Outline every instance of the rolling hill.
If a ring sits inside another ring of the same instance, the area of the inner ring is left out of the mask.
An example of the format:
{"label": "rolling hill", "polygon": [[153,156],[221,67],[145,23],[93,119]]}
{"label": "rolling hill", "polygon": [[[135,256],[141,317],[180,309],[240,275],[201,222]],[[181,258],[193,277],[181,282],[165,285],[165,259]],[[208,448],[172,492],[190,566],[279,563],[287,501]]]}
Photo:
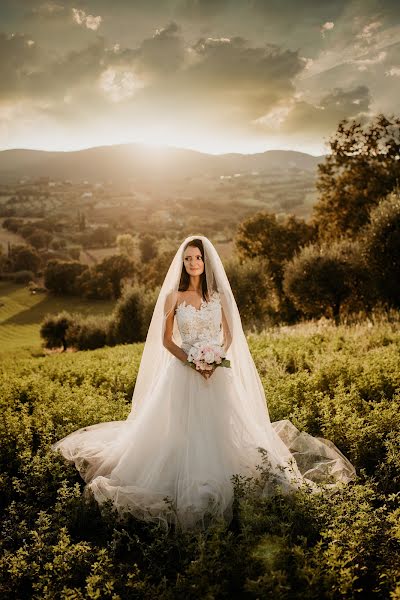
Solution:
{"label": "rolling hill", "polygon": [[25,178],[49,177],[53,179],[66,179],[76,182],[84,180],[93,181],[117,180],[124,181],[152,181],[156,179],[179,180],[187,177],[206,176],[214,176],[218,174],[233,174],[237,172],[263,172],[294,168],[315,172],[318,163],[325,157],[317,157],[304,153],[294,151],[274,150],[253,154],[240,154],[234,153],[219,155],[213,155],[180,148],[156,148],[138,144],[122,144],[124,145],[104,146],[69,152],[54,152],[24,149],[0,150],[0,180],[4,182],[15,182]]}

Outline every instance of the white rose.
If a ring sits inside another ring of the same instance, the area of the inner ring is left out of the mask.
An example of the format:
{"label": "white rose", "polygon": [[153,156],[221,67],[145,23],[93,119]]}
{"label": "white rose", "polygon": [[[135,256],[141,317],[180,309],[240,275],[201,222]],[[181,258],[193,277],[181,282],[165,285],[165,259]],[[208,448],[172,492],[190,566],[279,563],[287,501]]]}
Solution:
{"label": "white rose", "polygon": [[208,363],[210,363],[214,362],[215,356],[214,358],[214,353],[210,350],[206,352],[204,356],[204,360]]}

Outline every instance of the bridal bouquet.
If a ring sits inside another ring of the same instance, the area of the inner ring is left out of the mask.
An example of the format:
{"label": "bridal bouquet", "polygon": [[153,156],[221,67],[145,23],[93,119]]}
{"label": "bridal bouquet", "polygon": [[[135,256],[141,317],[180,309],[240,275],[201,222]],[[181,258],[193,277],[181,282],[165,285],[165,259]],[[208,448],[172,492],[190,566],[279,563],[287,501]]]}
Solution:
{"label": "bridal bouquet", "polygon": [[187,359],[189,366],[198,370],[211,370],[217,366],[230,367],[230,361],[226,359],[226,355],[223,349],[220,345],[201,342],[196,342],[190,349]]}

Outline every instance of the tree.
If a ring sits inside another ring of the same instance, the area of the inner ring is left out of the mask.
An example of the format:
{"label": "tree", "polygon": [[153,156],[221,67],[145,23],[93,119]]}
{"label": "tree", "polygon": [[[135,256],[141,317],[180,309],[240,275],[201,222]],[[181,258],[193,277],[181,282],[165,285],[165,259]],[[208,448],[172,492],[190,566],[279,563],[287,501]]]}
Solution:
{"label": "tree", "polygon": [[354,237],[368,221],[371,209],[378,204],[381,199],[400,185],[400,119],[395,117],[387,118],[381,113],[367,127],[363,128],[361,122],[345,120],[340,121],[336,132],[329,142],[331,152],[318,167],[318,179],[316,185],[320,195],[314,207],[313,221],[317,226],[320,239],[334,239],[344,235]]}
{"label": "tree", "polygon": [[362,232],[362,238],[364,242],[364,254],[367,262],[371,269],[381,297],[392,306],[399,308],[400,304],[400,199],[399,195],[392,193],[385,199],[371,212],[369,226]]}
{"label": "tree", "polygon": [[72,315],[65,311],[56,315],[46,315],[40,329],[40,336],[44,339],[46,348],[56,348],[62,346],[64,352],[67,348],[67,332],[74,319]]}
{"label": "tree", "polygon": [[121,296],[121,287],[123,279],[134,274],[135,270],[135,264],[124,255],[113,255],[106,258],[101,262],[83,273],[77,278],[76,285],[81,291],[82,295],[86,297],[95,299],[118,298]]}
{"label": "tree", "polygon": [[261,256],[240,261],[236,258],[232,258],[224,264],[225,269],[240,313],[243,326],[247,328],[265,324],[266,318],[271,316],[273,312],[272,308],[273,304],[272,296],[274,296],[273,286],[268,276],[265,260]]}
{"label": "tree", "polygon": [[37,251],[29,246],[23,245],[17,245],[11,247],[11,252],[10,257],[13,271],[29,270],[36,274],[40,268],[41,262],[41,258]]}
{"label": "tree", "polygon": [[109,334],[110,341],[117,344],[124,343],[131,343],[140,342],[145,340],[159,291],[159,288],[150,289],[146,286],[142,285],[136,285],[125,288],[115,307],[111,316],[111,320]]}
{"label": "tree", "polygon": [[98,265],[96,265],[95,270],[104,274],[104,276],[108,278],[112,286],[114,298],[119,298],[121,294],[121,284],[123,279],[134,274],[135,268],[134,263],[126,257],[122,255],[113,255],[106,258]]}
{"label": "tree", "polygon": [[45,248],[48,249],[50,243],[53,237],[49,232],[39,229],[37,229],[27,237],[27,241],[34,247],[37,249]]}
{"label": "tree", "polygon": [[130,234],[121,234],[117,236],[116,242],[118,249],[120,253],[132,258],[134,254],[135,248],[135,241],[134,237]]}
{"label": "tree", "polygon": [[143,300],[145,296],[145,289],[139,286],[125,289],[123,294],[119,299],[114,309],[112,324],[110,328],[110,335],[115,343],[131,343],[144,341],[145,337],[143,322]]}
{"label": "tree", "polygon": [[241,258],[252,258],[260,256],[267,260],[267,269],[279,296],[283,297],[282,280],[285,261],[290,260],[297,250],[315,238],[315,229],[311,227],[303,220],[291,215],[279,220],[275,213],[261,212],[240,223],[235,239],[236,247]]}
{"label": "tree", "polygon": [[9,217],[4,219],[2,226],[6,229],[15,233],[18,232],[19,228],[24,224],[24,220],[21,218],[13,217]]}
{"label": "tree", "polygon": [[146,263],[156,257],[157,253],[157,238],[150,234],[144,234],[139,241],[139,247],[141,254],[142,262]]}
{"label": "tree", "polygon": [[52,259],[47,263],[44,274],[44,284],[47,289],[57,294],[74,294],[78,293],[79,289],[77,282],[78,277],[85,271],[88,269],[87,266],[76,261],[61,261],[56,259]]}
{"label": "tree", "polygon": [[76,287],[82,296],[91,299],[111,299],[113,296],[113,287],[107,275],[100,271],[96,271],[96,266],[95,268],[87,269],[80,274],[76,279]]}
{"label": "tree", "polygon": [[89,239],[89,243],[91,247],[108,247],[114,244],[115,239],[116,235],[115,230],[114,230],[108,226],[101,226],[103,227],[98,227],[94,230],[90,232]]}
{"label": "tree", "polygon": [[362,259],[359,244],[344,240],[327,244],[306,246],[286,265],[283,284],[284,290],[296,307],[309,317],[329,316],[339,322],[342,306],[354,296],[354,304],[366,308],[370,308],[369,295],[371,288],[368,270]]}

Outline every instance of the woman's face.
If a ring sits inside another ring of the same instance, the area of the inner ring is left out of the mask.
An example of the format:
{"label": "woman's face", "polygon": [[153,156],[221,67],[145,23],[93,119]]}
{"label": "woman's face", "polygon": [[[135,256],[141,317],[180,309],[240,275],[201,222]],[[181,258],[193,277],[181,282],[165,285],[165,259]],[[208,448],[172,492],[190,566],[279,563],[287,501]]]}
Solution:
{"label": "woman's face", "polygon": [[186,270],[188,274],[193,276],[200,275],[204,272],[204,264],[201,252],[199,248],[191,246],[188,246],[184,252],[183,260]]}

